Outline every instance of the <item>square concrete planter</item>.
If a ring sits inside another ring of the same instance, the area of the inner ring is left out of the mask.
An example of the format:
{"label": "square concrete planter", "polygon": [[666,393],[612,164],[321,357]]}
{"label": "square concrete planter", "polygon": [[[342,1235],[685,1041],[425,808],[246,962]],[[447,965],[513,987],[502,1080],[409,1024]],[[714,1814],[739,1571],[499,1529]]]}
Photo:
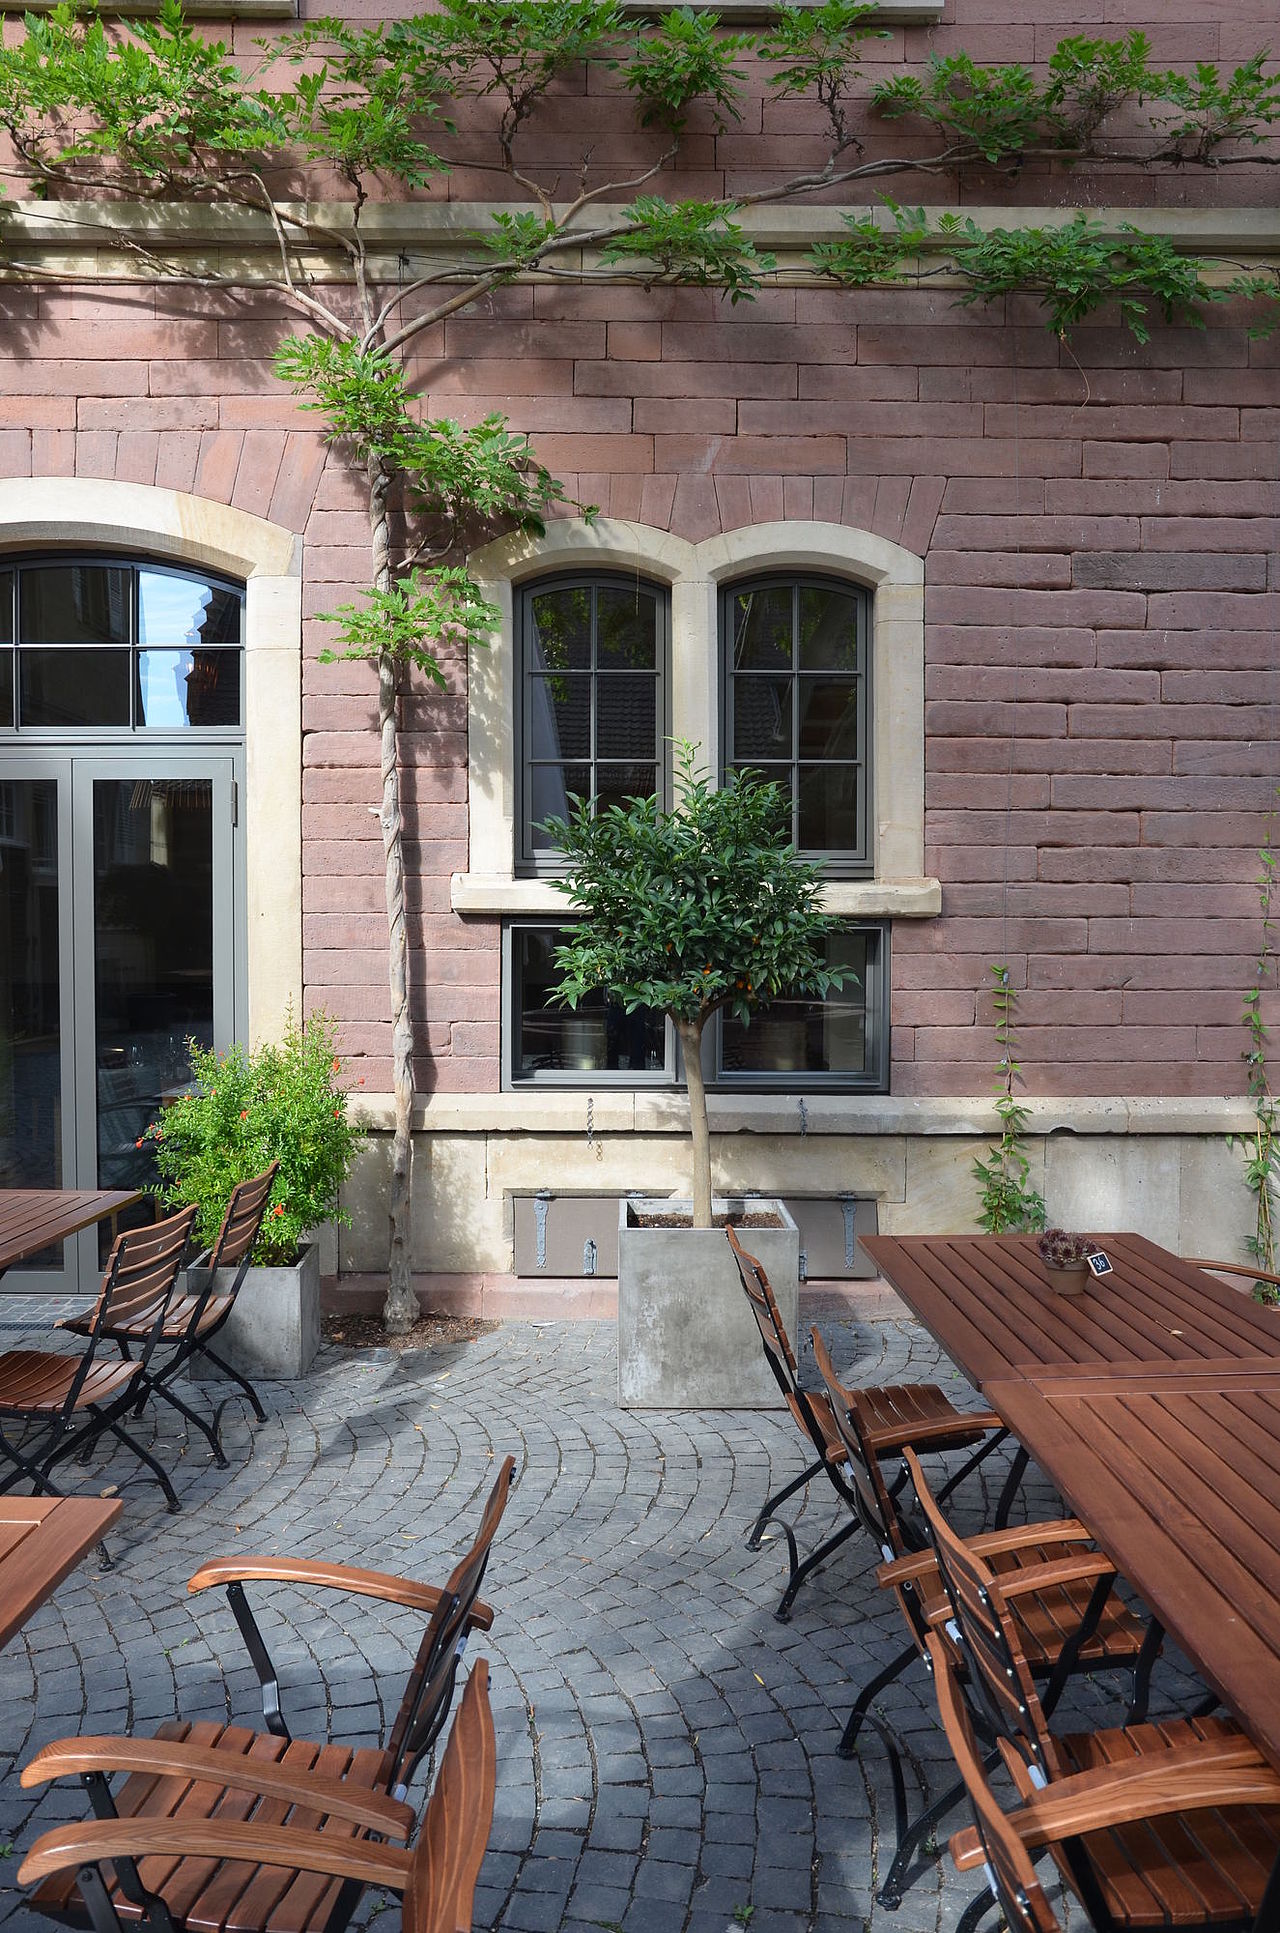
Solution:
{"label": "square concrete planter", "polygon": [[[250,1379],[291,1380],[306,1375],[317,1352],[321,1337],[319,1248],[313,1243],[303,1246],[293,1267],[250,1267],[227,1322],[211,1343],[215,1351]],[[192,1368],[198,1380],[215,1380],[217,1372],[196,1358]],[[218,1287],[230,1287],[235,1271],[220,1270]]]}
{"label": "square concrete planter", "polygon": [[[781,1396],[765,1361],[759,1336],[724,1230],[637,1226],[636,1215],[690,1213],[689,1201],[635,1197],[620,1204],[618,1282],[619,1403],[624,1408],[780,1408]],[[732,1198],[715,1198],[715,1213],[776,1213],[779,1226],[742,1230],[743,1245],[761,1261],[771,1281],[788,1331],[794,1338],[798,1304],[799,1230],[780,1201]]]}

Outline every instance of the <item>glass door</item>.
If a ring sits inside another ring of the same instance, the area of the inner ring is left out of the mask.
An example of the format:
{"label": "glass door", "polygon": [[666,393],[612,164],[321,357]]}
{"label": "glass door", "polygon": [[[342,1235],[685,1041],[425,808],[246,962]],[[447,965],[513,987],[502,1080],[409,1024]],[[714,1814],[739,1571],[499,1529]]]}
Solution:
{"label": "glass door", "polygon": [[[187,1041],[224,1047],[235,1037],[235,758],[183,751],[73,756],[11,781],[0,765],[0,801],[11,783],[24,808],[26,830],[0,888],[0,988],[0,1184],[149,1189],[156,1172],[145,1130],[189,1079]],[[93,1286],[109,1229],[88,1231],[37,1266],[8,1274],[3,1288],[63,1290]],[[124,1222],[151,1219],[152,1204],[144,1199]]]}

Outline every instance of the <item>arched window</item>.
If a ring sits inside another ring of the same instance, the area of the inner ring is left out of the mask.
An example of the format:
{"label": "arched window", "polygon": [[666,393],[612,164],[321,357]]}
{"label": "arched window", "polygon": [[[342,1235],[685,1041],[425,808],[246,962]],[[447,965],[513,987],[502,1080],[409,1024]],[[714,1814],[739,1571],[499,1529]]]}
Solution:
{"label": "arched window", "polygon": [[519,860],[526,873],[556,869],[558,859],[542,826],[550,816],[566,816],[572,796],[587,797],[603,806],[630,796],[667,795],[669,715],[669,603],[666,590],[635,577],[596,573],[540,579],[522,586],[517,601],[519,792]]}

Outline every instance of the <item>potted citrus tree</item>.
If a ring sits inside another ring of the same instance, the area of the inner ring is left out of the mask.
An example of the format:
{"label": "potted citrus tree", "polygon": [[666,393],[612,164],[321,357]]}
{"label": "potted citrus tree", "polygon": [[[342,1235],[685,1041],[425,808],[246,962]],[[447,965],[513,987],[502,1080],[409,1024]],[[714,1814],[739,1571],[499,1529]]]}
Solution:
{"label": "potted citrus tree", "polygon": [[250,1269],[219,1343],[219,1351],[247,1375],[290,1377],[304,1374],[320,1342],[320,1251],[309,1237],[323,1221],[350,1222],[338,1199],[361,1136],[351,1119],[333,1021],[317,1012],[302,1026],[290,1014],[281,1040],[249,1051],[237,1044],[221,1055],[190,1042],[193,1083],[147,1130],[161,1180],[160,1197],[167,1206],[197,1204],[197,1237],[203,1247],[215,1241],[233,1187],[277,1162],[279,1166]]}
{"label": "potted citrus tree", "polygon": [[[549,819],[546,831],[568,860],[562,886],[576,915],[572,934],[556,949],[557,1000],[570,1008],[601,988],[629,1013],[646,1008],[669,1018],[679,1039],[689,1100],[692,1188],[689,1200],[630,1198],[621,1206],[619,1253],[619,1392],[625,1407],[730,1406],[777,1400],[719,1223],[744,1217],[744,1203],[713,1199],[709,1124],[703,1068],[703,1036],[716,1013],[729,1011],[745,1024],[783,992],[821,997],[844,984],[849,972],[826,965],[826,941],[837,925],[820,907],[821,867],[802,861],[789,839],[790,806],[779,785],[742,772],[717,789],[695,764],[695,747],[676,747],[676,799],[669,811],[654,797],[632,799],[597,812],[579,799],[567,819]],[[794,1324],[798,1289],[798,1231],[782,1203],[751,1199],[749,1247],[764,1261],[789,1321]]]}

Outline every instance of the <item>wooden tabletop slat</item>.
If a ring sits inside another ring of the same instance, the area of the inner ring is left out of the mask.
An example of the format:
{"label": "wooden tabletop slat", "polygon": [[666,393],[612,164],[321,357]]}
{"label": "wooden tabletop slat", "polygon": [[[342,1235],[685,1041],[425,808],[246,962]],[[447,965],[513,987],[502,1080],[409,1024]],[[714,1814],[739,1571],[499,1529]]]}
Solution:
{"label": "wooden tabletop slat", "polygon": [[119,1499],[75,1498],[4,1499],[0,1503],[0,1534],[21,1533],[20,1540],[0,1551],[0,1646],[7,1642],[115,1522],[123,1508]]}
{"label": "wooden tabletop slat", "polygon": [[0,1272],[81,1230],[107,1218],[142,1198],[142,1190],[106,1191],[54,1190],[0,1190]]}

